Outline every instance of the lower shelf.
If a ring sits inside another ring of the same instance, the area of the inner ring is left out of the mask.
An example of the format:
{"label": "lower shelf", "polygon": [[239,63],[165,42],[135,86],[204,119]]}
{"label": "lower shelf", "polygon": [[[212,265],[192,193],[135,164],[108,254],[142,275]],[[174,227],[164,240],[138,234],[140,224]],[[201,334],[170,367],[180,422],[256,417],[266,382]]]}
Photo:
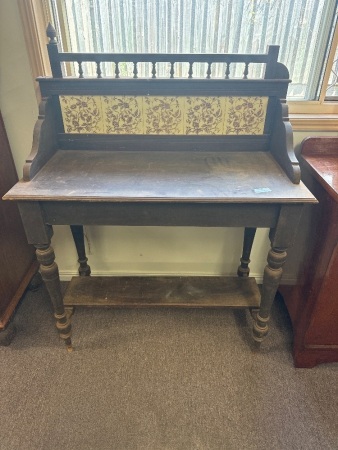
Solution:
{"label": "lower shelf", "polygon": [[222,277],[129,277],[73,277],[67,289],[64,299],[64,306],[101,306],[124,307],[155,307],[159,306],[172,307],[221,307],[244,308],[258,308],[260,303],[260,293],[254,278]]}

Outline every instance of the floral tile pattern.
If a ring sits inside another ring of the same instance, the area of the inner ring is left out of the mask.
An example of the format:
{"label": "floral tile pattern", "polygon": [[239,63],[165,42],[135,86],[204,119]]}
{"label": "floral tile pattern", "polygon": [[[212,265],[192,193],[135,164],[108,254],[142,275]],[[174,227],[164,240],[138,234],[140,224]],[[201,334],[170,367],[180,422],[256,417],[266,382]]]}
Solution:
{"label": "floral tile pattern", "polygon": [[144,113],[145,121],[144,134],[150,134],[179,135],[184,134],[184,97],[154,97],[148,96],[143,98],[144,102]]}
{"label": "floral tile pattern", "polygon": [[101,100],[101,96],[60,96],[60,101],[65,133],[87,133],[91,134],[104,133],[102,118]]}
{"label": "floral tile pattern", "polygon": [[265,120],[268,101],[268,97],[232,97],[172,96],[60,96],[60,101],[65,133],[84,133],[156,135],[260,135],[264,133]]}
{"label": "floral tile pattern", "polygon": [[264,128],[268,97],[227,97],[227,102],[225,123],[224,132],[225,135],[243,135],[256,134],[260,135],[264,133]]}
{"label": "floral tile pattern", "polygon": [[142,97],[132,96],[101,96],[105,130],[105,134],[143,134],[143,106]]}
{"label": "floral tile pattern", "polygon": [[186,97],[186,106],[185,110],[186,116],[186,121],[185,123],[186,127],[185,134],[190,135],[220,135],[224,134],[223,132],[224,114],[225,106],[224,102],[225,98],[219,97]]}

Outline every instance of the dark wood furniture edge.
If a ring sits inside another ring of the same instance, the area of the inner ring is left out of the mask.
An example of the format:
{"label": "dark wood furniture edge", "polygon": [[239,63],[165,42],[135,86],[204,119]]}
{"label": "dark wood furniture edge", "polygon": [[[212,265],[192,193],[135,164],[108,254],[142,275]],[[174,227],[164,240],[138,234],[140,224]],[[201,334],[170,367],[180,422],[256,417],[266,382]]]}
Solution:
{"label": "dark wood furniture edge", "polygon": [[[327,192],[329,192],[331,196],[337,200],[338,200],[338,195],[337,191],[333,189],[331,185],[327,183],[325,179],[321,176],[313,165],[307,158],[306,155],[304,158],[301,154],[300,159],[304,165],[305,166],[306,166],[311,173],[311,174]],[[311,158],[315,158],[312,155]],[[337,153],[337,157],[338,159],[338,155]]]}
{"label": "dark wood furniture edge", "polygon": [[331,363],[338,362],[337,350],[338,350],[337,346],[325,347],[324,346],[316,349],[311,347],[297,348],[294,351],[294,356],[295,366],[298,368],[312,368],[320,364]]}
{"label": "dark wood furniture edge", "polygon": [[[11,320],[16,307],[22,296],[28,284],[38,269],[38,266],[33,249],[28,246],[20,216],[16,205],[11,205],[0,200],[0,252],[1,256],[0,273],[1,282],[0,305],[0,345],[9,345],[15,334],[15,328]],[[4,122],[0,111],[0,152],[1,156],[0,181],[0,197],[14,184],[18,181],[17,174]]]}
{"label": "dark wood furniture edge", "polygon": [[39,264],[35,257],[35,253],[33,256],[32,263],[25,275],[21,281],[15,293],[2,316],[2,320],[0,320],[0,332],[5,329],[13,313],[25,291],[30,281],[34,276],[37,272],[39,268]]}
{"label": "dark wood furniture edge", "polygon": [[32,148],[30,153],[26,160],[23,170],[23,181],[30,181],[36,174],[55,152],[57,148],[56,131],[54,127],[54,115],[52,102],[52,98],[43,98],[39,106],[39,115],[34,128]]}
{"label": "dark wood furniture edge", "polygon": [[[337,156],[337,136],[322,136],[308,136],[300,143],[301,153],[302,156],[321,156],[319,155],[328,156]],[[325,138],[325,147],[323,147],[322,142]]]}
{"label": "dark wood furniture edge", "polygon": [[[338,362],[338,345],[322,345],[318,346],[308,345],[303,345],[299,342],[303,339],[298,339],[298,335],[304,333],[299,333],[297,330],[299,320],[290,313],[290,317],[294,335],[294,341],[292,353],[293,354],[294,364],[296,368],[312,368],[320,364]],[[278,289],[283,298],[288,297],[288,305],[292,304],[293,300],[296,300],[299,295],[299,286],[280,285]],[[311,312],[314,308],[314,305],[312,305]],[[304,328],[304,324],[300,325]],[[300,321],[304,322],[304,320]]]}
{"label": "dark wood furniture edge", "polygon": [[301,174],[300,167],[294,151],[292,124],[289,122],[288,107],[284,100],[277,100],[276,109],[276,119],[273,125],[270,143],[270,151],[276,160],[283,169],[289,178],[294,184],[300,184]]}
{"label": "dark wood furniture edge", "polygon": [[[315,166],[315,161],[326,157],[331,158],[338,158],[338,146],[336,137],[330,136],[311,136],[304,139],[301,144],[301,152],[298,159],[307,167],[311,174],[328,193],[338,202],[338,193],[325,179]],[[322,141],[325,138],[325,148],[323,148]]]}
{"label": "dark wood furniture edge", "polygon": [[[314,254],[322,266],[308,267],[299,276],[298,282],[295,286],[280,285],[279,290],[283,297],[289,313],[294,333],[293,346],[293,355],[295,367],[302,368],[311,368],[319,364],[338,362],[338,347],[337,343],[310,344],[308,333],[313,322],[317,304],[317,298],[323,287],[326,271],[329,267],[334,254],[335,248],[324,249],[317,237],[315,244],[310,246],[304,254],[304,261],[312,261]],[[310,136],[301,141],[299,159],[302,169],[302,180],[320,200],[319,206],[323,206],[324,210],[337,203],[337,191],[322,177],[320,170],[326,157],[330,160],[338,160],[338,140],[336,136]],[[336,238],[332,227],[328,233],[327,226],[319,221],[311,222],[314,236],[322,236],[334,243]],[[323,275],[317,281],[313,280],[314,269]],[[334,215],[326,212],[325,216],[327,220],[331,220],[335,223]],[[318,171],[316,167],[316,161],[318,161]],[[303,291],[307,285],[307,291]],[[324,194],[328,199],[324,199]]]}

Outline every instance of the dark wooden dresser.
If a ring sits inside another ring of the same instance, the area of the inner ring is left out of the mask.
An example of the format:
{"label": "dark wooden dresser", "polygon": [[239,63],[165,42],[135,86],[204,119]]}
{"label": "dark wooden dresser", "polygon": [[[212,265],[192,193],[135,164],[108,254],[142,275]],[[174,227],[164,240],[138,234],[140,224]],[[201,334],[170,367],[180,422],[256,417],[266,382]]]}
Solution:
{"label": "dark wooden dresser", "polygon": [[0,343],[9,343],[8,337],[4,331],[17,304],[38,267],[33,246],[28,245],[17,205],[9,202],[4,202],[1,198],[14,183],[17,182],[17,176],[12,156],[3,121],[0,114],[0,156],[1,160],[0,169],[0,252],[1,256],[0,261]]}
{"label": "dark wooden dresser", "polygon": [[293,287],[282,286],[281,290],[292,321],[294,334],[294,361],[296,367],[312,367],[320,363],[331,362],[338,362],[338,211],[338,137],[311,137],[302,142],[300,161],[302,173],[302,180],[320,202],[309,207],[302,221],[304,226],[300,231],[307,248],[304,255],[305,261],[299,273],[297,285]]}

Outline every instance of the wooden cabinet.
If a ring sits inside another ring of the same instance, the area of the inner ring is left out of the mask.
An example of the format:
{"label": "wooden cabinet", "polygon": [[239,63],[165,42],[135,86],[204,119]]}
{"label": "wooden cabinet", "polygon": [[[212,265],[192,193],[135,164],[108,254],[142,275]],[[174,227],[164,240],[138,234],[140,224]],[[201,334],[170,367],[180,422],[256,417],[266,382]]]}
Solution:
{"label": "wooden cabinet", "polygon": [[0,329],[0,333],[5,329],[13,312],[32,277],[36,272],[38,267],[36,261],[34,248],[28,245],[17,206],[14,202],[6,202],[1,199],[4,194],[17,182],[17,176],[10,148],[1,114],[0,115],[0,225]]}
{"label": "wooden cabinet", "polygon": [[300,160],[303,181],[319,201],[318,205],[310,206],[303,220],[303,226],[299,234],[299,240],[304,240],[307,244],[307,250],[303,256],[304,262],[303,267],[299,274],[297,286],[291,287],[282,286],[281,290],[293,324],[294,338],[294,359],[296,367],[312,367],[320,363],[338,361],[338,213],[338,137],[312,137],[305,140],[302,145]]}

